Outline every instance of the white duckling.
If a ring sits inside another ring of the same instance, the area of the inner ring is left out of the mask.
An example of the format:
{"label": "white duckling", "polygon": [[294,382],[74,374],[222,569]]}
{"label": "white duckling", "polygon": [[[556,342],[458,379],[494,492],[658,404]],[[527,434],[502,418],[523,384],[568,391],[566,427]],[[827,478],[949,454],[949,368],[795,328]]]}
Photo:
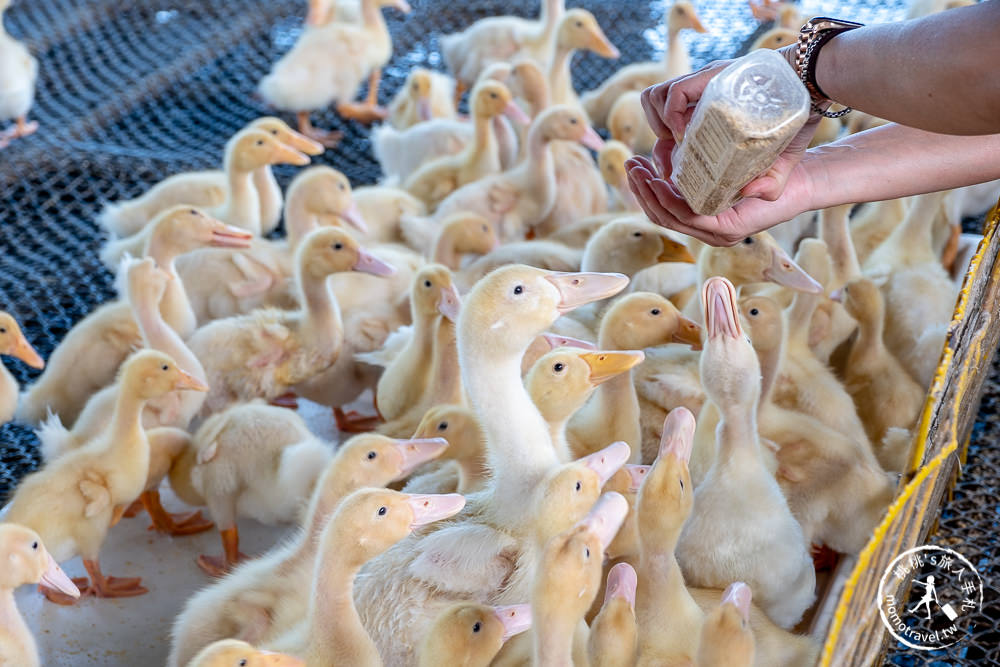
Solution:
{"label": "white duckling", "polygon": [[242,563],[223,578],[191,597],[173,624],[169,667],[180,667],[205,645],[228,636],[240,636],[254,644],[285,632],[301,620],[308,608],[308,596],[320,534],[341,502],[353,492],[365,487],[381,487],[405,477],[418,466],[441,454],[447,444],[440,438],[406,440],[395,440],[376,434],[361,434],[346,441],[322,472],[302,521],[302,529],[295,536],[258,557]]}
{"label": "white duckling", "polygon": [[38,62],[23,44],[7,33],[3,24],[3,15],[12,0],[0,0],[0,120],[15,119],[14,125],[0,132],[0,150],[9,145],[11,141],[28,136],[36,131],[39,124],[35,121],[27,121],[27,115],[33,102],[38,72]]}
{"label": "white duckling", "polygon": [[[146,483],[150,460],[148,440],[140,422],[145,401],[182,389],[205,391],[208,387],[184,371],[167,355],[154,351],[142,351],[133,355],[123,366],[120,392],[111,423],[99,437],[27,476],[17,487],[4,521],[22,524],[35,530],[49,547],[57,563],[80,554],[91,580],[83,588],[84,593],[101,597],[122,597],[140,595],[146,592],[138,579],[108,577],[102,573],[98,559],[100,549],[108,531],[128,505],[138,498]],[[42,588],[48,599],[65,604],[72,603],[63,593]]]}
{"label": "white duckling", "polygon": [[745,580],[754,590],[760,605],[779,626],[789,628],[796,623],[815,598],[815,573],[802,528],[793,516],[779,486],[763,462],[757,426],[757,412],[760,395],[760,364],[740,322],[734,286],[722,277],[708,280],[703,289],[707,341],[701,359],[703,384],[708,398],[718,407],[721,417],[718,433],[719,454],[702,483],[696,488],[694,511],[683,531],[676,551],[687,581],[694,585],[720,587],[734,580]]}
{"label": "white duckling", "polygon": [[19,612],[14,597],[14,591],[23,584],[40,584],[74,599],[80,596],[80,590],[67,576],[48,552],[37,533],[29,528],[12,523],[0,524],[0,558],[5,563],[0,580],[0,664],[21,667],[39,667],[41,663],[34,638]]}
{"label": "white duckling", "polygon": [[388,122],[397,129],[404,130],[414,125],[436,118],[454,119],[456,112],[454,101],[455,93],[455,81],[448,76],[422,67],[415,67],[410,70],[404,83],[388,106]]}
{"label": "white duckling", "polygon": [[[45,362],[27,340],[13,316],[6,312],[0,311],[0,354],[12,356],[19,359],[31,367],[38,369],[44,368]],[[7,368],[0,363],[0,424],[10,421],[14,416],[18,403],[19,384]]]}
{"label": "white duckling", "polygon": [[651,153],[657,138],[645,118],[645,114],[641,102],[641,91],[630,91],[622,94],[612,106],[607,117],[607,125],[612,138],[626,145],[632,153],[647,155]]}
{"label": "white duckling", "polygon": [[[250,148],[228,141],[224,158],[224,169],[186,172],[173,175],[161,181],[137,198],[106,203],[98,217],[98,222],[103,228],[116,235],[126,237],[136,233],[164,210],[178,205],[193,206],[206,209],[224,204],[230,191],[230,179],[235,179],[239,161],[234,153]],[[261,233],[269,233],[280,222],[283,198],[281,189],[274,176],[270,164],[266,164],[253,171],[252,184],[258,196],[261,221]],[[323,153],[323,146],[293,130],[281,119],[270,116],[251,121],[243,130],[256,129],[270,134],[282,143],[306,155],[314,156]]]}
{"label": "white duckling", "polygon": [[638,203],[628,186],[627,172],[624,165],[626,160],[632,156],[633,151],[623,143],[619,141],[612,140],[605,143],[604,147],[598,152],[597,164],[603,178],[610,191],[608,210],[612,213],[620,213],[625,212],[636,213],[640,211]]}
{"label": "white duckling", "polygon": [[204,366],[212,388],[202,411],[208,415],[240,399],[262,398],[273,399],[285,393],[295,385],[329,368],[337,359],[344,341],[344,331],[338,304],[326,282],[329,275],[345,271],[360,271],[378,275],[391,275],[393,268],[361,248],[347,233],[336,228],[323,228],[314,231],[303,240],[296,256],[296,284],[303,297],[303,309],[296,311],[259,310],[250,314],[214,321],[196,331],[187,342]]}
{"label": "white duckling", "polygon": [[495,228],[486,219],[479,215],[458,213],[444,220],[427,251],[432,262],[443,265],[455,273],[460,269],[465,258],[469,256],[482,256],[497,248],[499,243]]}
{"label": "white duckling", "polygon": [[600,127],[606,124],[608,115],[615,102],[627,91],[640,91],[650,86],[690,73],[691,69],[690,60],[687,48],[680,34],[682,30],[689,29],[699,33],[706,32],[692,4],[686,0],[677,0],[666,14],[667,34],[667,48],[661,62],[643,62],[630,64],[620,69],[597,88],[584,94],[582,103],[591,121]]}
{"label": "white duckling", "polygon": [[488,667],[507,640],[527,630],[531,625],[531,610],[528,604],[493,607],[471,603],[459,603],[441,613],[431,627],[419,650],[419,667],[437,667],[444,664],[453,667]]}
{"label": "white duckling", "polygon": [[577,49],[587,49],[603,57],[615,59],[621,54],[605,35],[595,17],[586,10],[577,8],[567,11],[561,19],[557,30],[554,50],[548,69],[548,84],[552,104],[569,106],[583,110],[573,86],[570,68],[572,58]]}
{"label": "white duckling", "polygon": [[305,663],[298,658],[268,651],[258,650],[246,642],[234,639],[223,639],[206,647],[187,663],[187,667],[305,667]]}
{"label": "white duckling", "polygon": [[[409,4],[404,0],[362,0],[362,20],[360,25],[335,22],[305,30],[291,50],[275,63],[269,74],[261,80],[258,90],[263,99],[277,108],[297,112],[299,131],[327,146],[336,145],[340,137],[338,133],[325,132],[313,127],[309,119],[310,111],[325,108],[335,103],[339,116],[367,123],[386,117],[386,111],[376,105],[382,67],[390,60],[392,52],[391,38],[381,12],[382,7],[391,6],[405,13],[410,12]],[[352,101],[367,76],[369,88],[365,103],[356,104]]]}

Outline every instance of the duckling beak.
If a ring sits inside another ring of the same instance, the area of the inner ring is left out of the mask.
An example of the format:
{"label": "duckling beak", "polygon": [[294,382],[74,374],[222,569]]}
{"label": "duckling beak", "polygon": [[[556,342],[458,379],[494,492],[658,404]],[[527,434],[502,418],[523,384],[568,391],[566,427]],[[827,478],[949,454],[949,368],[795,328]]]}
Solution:
{"label": "duckling beak", "polygon": [[581,359],[587,364],[590,370],[589,382],[593,385],[597,386],[610,379],[626,372],[643,361],[645,356],[642,351],[601,351],[597,352],[588,352],[580,354]]}
{"label": "duckling beak", "polygon": [[423,95],[417,98],[416,108],[419,119],[424,122],[431,120],[432,116],[432,109],[429,96]]}
{"label": "duckling beak", "polygon": [[830,293],[829,298],[832,301],[843,304],[843,298],[844,292],[842,287]]}
{"label": "duckling beak", "polygon": [[237,227],[225,224],[218,221],[211,231],[210,245],[214,247],[233,248],[239,248],[244,249],[250,247],[253,234],[247,231]]}
{"label": "duckling beak", "polygon": [[749,618],[750,606],[752,598],[752,592],[749,586],[743,582],[734,582],[728,586],[723,594],[722,601],[722,605],[731,604],[735,606],[740,613],[745,622],[749,622]]}
{"label": "duckling beak", "polygon": [[499,606],[493,608],[494,612],[504,628],[504,633],[502,639],[503,642],[525,631],[531,627],[532,621],[531,609],[530,604],[517,604],[519,605]]}
{"label": "duckling beak", "polygon": [[337,215],[350,225],[362,233],[367,234],[369,229],[356,203],[352,201],[348,208]]}
{"label": "duckling beak", "polygon": [[774,247],[772,251],[772,260],[770,266],[763,272],[763,277],[767,280],[794,290],[810,293],[819,294],[823,292],[822,286],[792,260],[785,251],[778,247]]}
{"label": "duckling beak", "polygon": [[392,4],[392,6],[402,13],[407,14],[411,12],[411,7],[406,0],[395,0]]}
{"label": "duckling beak", "polygon": [[520,107],[516,102],[512,101],[505,106],[503,113],[513,121],[521,125],[528,125],[531,123],[531,119]]}
{"label": "duckling beak", "polygon": [[627,464],[624,467],[630,478],[630,484],[629,491],[634,493],[639,491],[642,483],[651,468],[651,465]]}
{"label": "duckling beak", "polygon": [[608,547],[613,540],[629,511],[628,503],[622,495],[616,492],[608,492],[601,495],[587,516],[577,524],[585,527],[599,538],[604,549]]}
{"label": "duckling beak", "polygon": [[441,290],[441,294],[437,306],[438,311],[445,317],[452,322],[456,322],[459,313],[461,301],[457,288],[453,285]]}
{"label": "duckling beak", "polygon": [[[46,550],[44,556],[47,560],[47,567],[41,578],[40,583],[49,588],[57,590],[74,598],[79,598],[81,594],[78,588],[55,561]],[[44,545],[39,547],[44,550]]]}
{"label": "duckling beak", "polygon": [[569,347],[590,350],[595,350],[596,346],[592,343],[579,339],[574,338],[567,336],[562,336],[550,333],[544,333],[541,335],[552,350],[562,347]]}
{"label": "duckling beak", "polygon": [[625,562],[621,562],[612,567],[608,574],[604,605],[617,598],[625,599],[634,612],[637,589],[637,576],[633,567]]}
{"label": "duckling beak", "polygon": [[11,355],[17,358],[33,368],[40,369],[44,368],[45,362],[20,331],[18,336],[13,347],[10,352]]}
{"label": "duckling beak", "polygon": [[735,339],[740,337],[743,333],[736,305],[735,287],[726,279],[721,277],[714,277],[707,280],[703,289],[703,301],[706,323],[707,335],[710,340],[723,336]]}
{"label": "duckling beak", "polygon": [[288,127],[282,135],[281,142],[296,150],[311,156],[316,156],[320,155],[325,151],[325,147],[321,144],[306,136]]}
{"label": "duckling beak", "polygon": [[383,277],[394,275],[396,271],[395,267],[381,260],[362,248],[358,248],[358,258],[352,268],[352,270]]}
{"label": "duckling beak", "polygon": [[180,377],[173,383],[173,390],[189,390],[203,392],[208,392],[210,387],[192,375],[182,370],[178,369]]}
{"label": "duckling beak", "polygon": [[582,305],[607,298],[616,294],[626,287],[629,280],[627,276],[617,273],[607,273],[585,272],[576,273],[560,272],[552,272],[544,277],[557,288],[561,297],[558,307],[559,314],[565,314]]}
{"label": "duckling beak", "polygon": [[414,518],[410,528],[414,528],[455,515],[465,506],[465,497],[459,494],[428,495],[422,494],[410,494],[407,500],[413,510]]}
{"label": "duckling beak", "polygon": [[257,652],[255,657],[259,659],[253,664],[263,667],[305,667],[306,663],[299,658],[269,651],[262,651]]}
{"label": "duckling beak", "polygon": [[590,50],[602,57],[612,59],[616,59],[620,57],[620,52],[610,41],[598,26],[591,34],[591,40],[589,46]]}
{"label": "duckling beak", "polygon": [[578,141],[586,147],[599,152],[603,147],[605,142],[603,140],[592,127],[587,126],[583,135]]}
{"label": "duckling beak", "polygon": [[695,322],[685,317],[678,315],[678,324],[676,329],[671,338],[672,342],[690,345],[692,350],[702,350],[701,331],[701,327]]}
{"label": "duckling beak", "polygon": [[685,463],[689,463],[692,450],[696,424],[693,414],[687,408],[679,407],[671,411],[665,419],[660,442],[658,457],[664,457],[670,453]]}
{"label": "duckling beak", "polygon": [[278,142],[272,156],[272,164],[289,164],[297,166],[304,166],[310,164],[310,158],[305,154],[283,143]]}
{"label": "duckling beak", "polygon": [[700,33],[704,33],[709,32],[704,26],[697,15],[691,14],[691,24],[690,28],[696,32]]}
{"label": "duckling beak", "polygon": [[662,250],[660,254],[657,258],[657,262],[670,262],[693,263],[697,262],[687,246],[666,236],[661,236],[662,246]]}
{"label": "duckling beak", "polygon": [[603,449],[580,459],[580,463],[594,471],[599,477],[602,486],[626,463],[632,451],[627,443],[620,441],[611,444]]}
{"label": "duckling beak", "polygon": [[326,21],[329,8],[326,0],[309,0],[309,7],[306,20],[306,24],[312,26],[323,25]]}
{"label": "duckling beak", "polygon": [[440,438],[431,438],[398,440],[394,443],[402,456],[402,466],[397,479],[404,478],[420,465],[440,455],[448,446],[447,440]]}

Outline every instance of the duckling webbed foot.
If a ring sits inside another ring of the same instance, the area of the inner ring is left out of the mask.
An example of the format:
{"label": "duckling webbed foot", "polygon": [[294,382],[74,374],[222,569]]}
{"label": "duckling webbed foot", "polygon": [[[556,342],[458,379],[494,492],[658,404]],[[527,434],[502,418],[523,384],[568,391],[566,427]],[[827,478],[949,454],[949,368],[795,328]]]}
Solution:
{"label": "duckling webbed foot", "polygon": [[297,112],[297,118],[300,132],[306,136],[320,143],[327,148],[333,148],[337,146],[343,137],[343,133],[339,131],[334,131],[322,130],[313,126],[310,121],[309,112]]}
{"label": "duckling webbed foot", "polygon": [[199,555],[196,561],[198,566],[207,574],[214,577],[221,577],[228,573],[234,565],[248,557],[239,550],[239,543],[238,528],[234,526],[230,528],[220,530],[220,534],[223,544],[224,556]]}
{"label": "duckling webbed foot", "polygon": [[352,410],[346,413],[340,408],[336,406],[333,410],[338,430],[342,432],[353,433],[357,433],[368,432],[374,429],[382,420],[378,415],[366,416]]}
{"label": "duckling webbed foot", "polygon": [[39,126],[37,121],[27,121],[25,116],[21,116],[16,119],[16,123],[0,133],[0,149],[7,147],[14,139],[26,137],[36,132]]}
{"label": "duckling webbed foot", "polygon": [[[73,582],[79,589],[82,596],[91,596],[105,598],[133,597],[148,593],[148,589],[141,585],[141,578],[137,577],[122,578],[111,576],[105,576],[101,571],[98,561],[84,559],[83,564],[91,578],[74,578]],[[40,585],[41,590],[47,599],[57,604],[66,605],[59,592]]]}
{"label": "duckling webbed foot", "polygon": [[145,491],[140,497],[141,504],[145,508],[151,519],[151,523],[148,529],[175,536],[185,536],[195,534],[209,530],[214,526],[213,522],[204,518],[200,510],[181,514],[171,514],[164,509],[161,503],[158,490]]}
{"label": "duckling webbed foot", "polygon": [[[78,599],[39,583],[37,590],[50,602],[63,606],[74,606]],[[85,584],[90,582],[85,578],[74,578],[73,581],[76,586],[81,581]]]}
{"label": "duckling webbed foot", "polygon": [[286,392],[286,393],[271,399],[270,404],[278,407],[288,408],[294,410],[298,409],[297,395],[293,392]]}
{"label": "duckling webbed foot", "polygon": [[381,76],[381,69],[373,71],[370,76],[368,93],[364,103],[341,103],[337,105],[337,111],[342,117],[360,122],[364,124],[370,124],[376,121],[383,120],[387,117],[388,113],[386,109],[377,105],[377,98]]}
{"label": "duckling webbed foot", "polygon": [[122,518],[133,518],[139,515],[144,508],[141,499],[137,499],[122,512]]}

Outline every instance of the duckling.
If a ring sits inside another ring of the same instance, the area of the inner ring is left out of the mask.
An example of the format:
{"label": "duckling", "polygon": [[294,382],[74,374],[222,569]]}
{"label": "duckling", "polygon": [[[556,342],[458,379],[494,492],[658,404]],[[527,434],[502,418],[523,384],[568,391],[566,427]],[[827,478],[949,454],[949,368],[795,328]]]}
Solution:
{"label": "duckling", "polygon": [[[46,418],[48,412],[56,413],[67,428],[71,428],[90,396],[113,381],[116,371],[131,351],[142,344],[142,338],[130,305],[121,299],[103,305],[88,315],[70,330],[50,357],[46,371],[22,393],[17,415],[22,420],[36,424]],[[247,247],[250,236],[248,232],[226,225],[194,208],[176,207],[161,214],[148,233],[144,254],[154,258],[157,266],[172,277],[160,302],[160,311],[165,321],[183,339],[195,328],[195,319],[182,284],[175,274],[174,259],[180,254],[205,245],[216,245],[224,247]]]}
{"label": "duckling", "polygon": [[596,231],[586,245],[581,262],[581,271],[615,271],[631,276],[646,267],[663,262],[695,263],[695,258],[684,244],[675,240],[666,230],[644,220],[625,218],[609,222]]}
{"label": "duckling", "polygon": [[224,639],[207,646],[194,657],[186,666],[191,667],[230,667],[235,664],[241,667],[305,667],[305,663],[297,658],[268,651],[258,650],[246,642],[234,639]]}
{"label": "duckling", "polygon": [[531,607],[525,604],[495,607],[471,603],[459,603],[441,613],[430,629],[419,651],[419,667],[436,667],[443,665],[458,667],[487,667],[507,640],[527,630],[531,624]]}
{"label": "duckling", "polygon": [[897,451],[886,450],[886,436],[891,429],[912,429],[923,406],[926,392],[908,373],[883,340],[885,301],[879,289],[869,280],[860,277],[842,288],[842,298],[847,311],[859,322],[859,334],[851,346],[845,373],[845,387],[851,395],[869,438],[875,446],[875,452],[884,468],[889,471],[904,472],[908,463],[908,445]]}
{"label": "duckling", "polygon": [[[104,597],[136,596],[146,592],[138,579],[105,577],[97,560],[101,545],[109,529],[127,506],[143,492],[149,468],[149,445],[141,424],[141,415],[146,401],[183,389],[206,391],[205,385],[184,371],[167,355],[153,351],[141,351],[131,356],[121,370],[121,388],[112,421],[99,437],[27,476],[16,489],[5,520],[33,528],[49,546],[56,561],[64,561],[79,554],[91,579],[82,589],[84,593]],[[43,589],[48,599],[62,603],[70,603],[66,596],[50,589]]]}
{"label": "duckling", "polygon": [[685,28],[700,33],[706,32],[692,4],[686,0],[676,0],[666,15],[667,33],[667,48],[661,62],[643,62],[630,64],[620,69],[594,90],[587,92],[581,100],[590,119],[599,127],[605,125],[611,108],[623,93],[630,91],[640,91],[650,86],[690,73],[691,69],[688,50],[680,34]]}
{"label": "duckling", "polygon": [[526,376],[540,358],[549,352],[560,347],[569,347],[587,350],[596,350],[596,345],[588,341],[553,333],[543,333],[535,338],[529,345],[522,358],[521,368],[522,376]]}
{"label": "duckling", "polygon": [[228,575],[191,597],[173,624],[171,650],[167,663],[171,667],[180,667],[205,645],[228,636],[240,636],[255,644],[288,630],[301,620],[308,606],[308,595],[319,536],[330,517],[344,498],[362,487],[382,487],[391,482],[405,477],[418,466],[442,453],[446,444],[441,438],[396,440],[375,434],[362,434],[345,441],[322,471],[301,523],[303,527],[290,540],[278,545],[259,557],[240,564]]}
{"label": "duckling", "polygon": [[453,516],[465,506],[465,498],[457,494],[441,495],[411,495],[383,489],[361,489],[344,499],[323,530],[319,540],[319,548],[315,561],[312,598],[305,620],[295,629],[269,643],[275,646],[287,646],[286,652],[304,655],[307,664],[330,664],[339,660],[352,665],[376,667],[383,664],[377,648],[365,629],[354,605],[354,580],[365,563],[403,539],[417,528]]}
{"label": "duckling", "polygon": [[561,18],[557,30],[553,55],[548,68],[548,81],[551,98],[553,104],[570,106],[582,110],[579,99],[572,85],[570,63],[576,50],[585,48],[603,57],[614,59],[619,57],[620,52],[606,37],[596,19],[590,12],[582,9],[571,9]]}
{"label": "duckling", "polygon": [[906,16],[907,19],[916,18],[947,10],[974,4],[973,0],[912,0],[909,4]]}
{"label": "duckling", "polygon": [[[275,107],[296,112],[300,132],[327,146],[336,146],[341,136],[337,133],[326,132],[313,127],[309,118],[310,110],[325,108],[336,101],[336,110],[341,117],[367,123],[385,118],[387,112],[376,104],[382,67],[390,60],[392,49],[391,38],[379,8],[391,6],[406,14],[411,10],[406,0],[362,0],[362,20],[360,26],[336,22],[304,31],[292,49],[277,62],[259,84],[258,91],[264,100]],[[351,102],[367,75],[369,88],[365,103],[357,104]]]}
{"label": "duckling", "polygon": [[441,220],[453,213],[463,210],[483,215],[496,226],[500,238],[506,241],[522,236],[526,229],[533,227],[545,219],[555,205],[557,190],[554,158],[550,146],[553,140],[577,141],[597,151],[603,143],[580,112],[566,106],[554,106],[538,116],[532,124],[527,141],[529,158],[509,170],[466,185],[451,193],[438,207],[434,218]]}
{"label": "duckling", "polygon": [[530,120],[513,101],[509,89],[498,81],[484,81],[474,88],[472,94],[472,111],[474,127],[474,139],[472,144],[456,155],[446,156],[425,163],[405,180],[404,188],[427,205],[429,209],[433,209],[452,192],[464,185],[500,171],[500,159],[496,137],[492,129],[492,119],[501,114],[508,114],[516,121],[527,124]]}
{"label": "duckling", "polygon": [[747,50],[749,52],[759,49],[765,49],[776,50],[797,42],[799,33],[797,29],[788,28],[779,26],[766,31],[753,41]]}
{"label": "duckling", "polygon": [[896,199],[869,203],[860,208],[850,219],[850,232],[853,244],[856,250],[858,261],[863,265],[874,250],[880,246],[892,232],[902,221],[906,215],[908,204],[905,198]]}
{"label": "duckling", "polygon": [[31,135],[38,129],[37,121],[27,121],[27,115],[33,103],[38,72],[38,61],[33,57],[25,46],[7,33],[3,25],[3,16],[11,0],[0,0],[0,63],[4,64],[0,72],[0,120],[15,119],[15,124],[0,133],[0,149],[7,147],[13,140]]}
{"label": "duckling", "polygon": [[367,227],[354,199],[349,181],[342,173],[329,167],[320,165],[300,171],[289,185],[285,208],[285,226],[286,236],[284,240],[252,239],[249,250],[237,251],[224,248],[202,248],[181,256],[177,261],[177,272],[183,282],[194,312],[199,323],[250,312],[256,308],[267,306],[292,308],[296,305],[292,279],[294,254],[304,237],[316,228],[331,223],[365,232]]}
{"label": "duckling", "polygon": [[458,213],[442,221],[439,229],[429,249],[430,258],[432,262],[443,265],[453,272],[460,270],[463,257],[469,255],[482,256],[499,247],[499,239],[493,226],[487,219],[479,215]]}
{"label": "duckling", "polygon": [[599,169],[606,184],[610,188],[611,197],[609,197],[608,210],[613,213],[622,212],[639,212],[640,208],[628,185],[627,173],[624,166],[625,161],[633,155],[631,149],[620,141],[611,140],[605,143],[604,147],[599,151],[597,161]]}
{"label": "duckling", "polygon": [[[669,343],[682,343],[701,349],[701,328],[694,322],[682,316],[673,304],[660,295],[638,291],[618,299],[601,320],[598,341],[600,349],[613,350],[628,349],[641,350]],[[639,459],[651,460],[653,456],[644,456],[638,398],[630,372],[604,384],[589,403],[571,419],[568,429],[568,437],[573,452],[578,455],[591,452],[608,441],[624,440],[632,449],[636,463]]]}
{"label": "duckling", "polygon": [[456,282],[461,288],[469,289],[481,279],[498,268],[512,264],[524,264],[554,271],[579,271],[582,258],[582,250],[574,248],[570,248],[560,243],[537,239],[535,240],[503,243],[488,253],[470,262],[455,275]]}
{"label": "duckling", "polygon": [[388,110],[388,122],[397,129],[404,130],[416,124],[436,118],[454,118],[456,114],[454,101],[455,91],[455,81],[446,75],[420,67],[414,67],[409,71],[406,80],[389,105]]}
{"label": "duckling", "polygon": [[[245,181],[237,179],[236,171],[240,162],[236,153],[248,151],[251,145],[230,141],[226,146],[223,170],[192,171],[173,175],[161,181],[137,198],[106,203],[98,217],[98,224],[109,232],[123,238],[137,233],[160,213],[169,208],[181,205],[205,208],[220,206],[225,203],[232,178],[241,188]],[[252,184],[259,201],[262,235],[271,232],[280,221],[283,197],[281,190],[272,172],[270,163],[253,170]],[[323,146],[296,132],[279,118],[268,116],[251,121],[243,130],[259,130],[270,134],[280,142],[295,150],[315,157],[323,152]]]}
{"label": "duckling", "polygon": [[590,664],[594,667],[630,667],[635,664],[637,648],[637,628],[635,614],[635,606],[637,586],[637,575],[632,566],[626,563],[620,563],[611,568],[608,575],[604,602],[601,611],[591,624],[588,646]]}
{"label": "duckling", "polygon": [[326,278],[333,273],[355,270],[383,276],[392,274],[393,268],[361,248],[348,234],[336,228],[324,228],[313,231],[305,238],[296,254],[296,283],[305,301],[300,311],[257,310],[250,314],[214,321],[199,329],[188,339],[188,345],[205,367],[211,389],[203,408],[203,414],[211,414],[238,400],[258,397],[272,399],[285,393],[295,385],[330,367],[338,357],[344,338],[340,309],[327,284]]}
{"label": "duckling", "polygon": [[723,592],[721,605],[707,615],[702,626],[694,665],[698,667],[751,667],[755,660],[755,640],[750,624],[750,606],[752,595],[751,588],[742,582],[734,582]]}
{"label": "duckling", "polygon": [[645,118],[641,102],[641,91],[629,91],[622,94],[612,106],[607,117],[607,125],[612,138],[624,144],[635,154],[650,154],[657,139]]}
{"label": "duckling", "polygon": [[780,0],[762,0],[758,2],[750,0],[749,5],[752,14],[759,22],[775,22],[779,27],[798,30],[805,21],[798,8],[794,3]]}
{"label": "duckling", "polygon": [[639,491],[642,483],[650,469],[650,465],[632,464],[626,464],[608,480],[604,487],[604,491],[614,491],[621,494],[629,504],[629,514],[612,543],[606,550],[606,554],[611,561],[622,561],[626,559],[633,563],[638,557],[639,551],[638,524],[635,510]]}
{"label": "duckling", "polygon": [[[44,361],[27,340],[13,316],[6,312],[0,310],[0,354],[14,356],[33,368],[42,369],[45,365]],[[16,378],[0,363],[0,424],[10,421],[13,417],[17,409],[19,388]]]}
{"label": "duckling", "polygon": [[448,447],[440,462],[433,462],[419,470],[409,480],[403,490],[412,493],[447,493],[456,492],[465,495],[481,489],[488,479],[483,431],[473,411],[463,405],[442,404],[430,408],[425,414],[413,434],[414,438],[444,437],[447,441]]}
{"label": "duckling", "polygon": [[25,583],[36,583],[74,599],[80,597],[80,591],[59,566],[46,549],[37,533],[29,528],[12,523],[0,524],[0,558],[5,564],[0,580],[0,659],[4,665],[26,667],[39,667],[40,663],[34,638],[19,612],[14,597],[14,590]]}
{"label": "duckling", "polygon": [[456,78],[459,85],[457,93],[461,94],[464,88],[471,86],[477,81],[482,71],[495,61],[512,62],[521,56],[545,63],[550,56],[548,51],[554,39],[560,20],[565,12],[563,0],[541,0],[539,20],[529,20],[513,16],[493,16],[479,20],[461,32],[446,35],[441,38],[441,52],[447,68]]}
{"label": "duckling", "polygon": [[569,461],[576,457],[572,455],[566,432],[568,422],[599,386],[623,374],[642,361],[644,354],[640,351],[591,351],[574,348],[558,348],[540,358],[529,372],[524,381],[534,403],[549,426],[551,440],[560,460]]}
{"label": "duckling", "polygon": [[[824,281],[824,289],[830,297],[850,281],[861,277],[861,270],[851,236],[848,220],[851,205],[843,205],[820,211],[818,216],[819,236],[827,246],[830,262],[829,279]],[[857,329],[858,324],[841,303],[832,298],[822,299],[814,315],[810,337],[810,346],[817,358],[838,370],[842,365],[833,356]],[[826,337],[817,337],[817,325],[828,321]]]}
{"label": "duckling", "polygon": [[708,279],[703,289],[707,338],[701,360],[703,382],[707,396],[718,408],[722,418],[717,432],[719,454],[702,483],[696,488],[694,510],[681,535],[677,552],[686,580],[697,586],[718,586],[736,579],[745,581],[754,589],[761,606],[780,627],[793,627],[815,598],[815,573],[802,528],[793,516],[777,482],[763,464],[756,416],[760,394],[760,365],[740,323],[734,287],[724,277]]}
{"label": "duckling", "polygon": [[572,648],[574,629],[587,612],[601,585],[604,550],[611,542],[627,513],[627,503],[619,494],[609,493],[601,497],[587,516],[568,530],[552,538],[545,547],[536,566],[531,602],[534,630],[534,665],[573,665]]}
{"label": "duckling", "polygon": [[472,124],[456,117],[451,119],[439,118],[417,124],[404,130],[398,130],[385,122],[372,130],[371,139],[374,154],[383,174],[383,186],[395,186],[401,183],[425,163],[430,160],[459,153],[473,142],[474,130]]}

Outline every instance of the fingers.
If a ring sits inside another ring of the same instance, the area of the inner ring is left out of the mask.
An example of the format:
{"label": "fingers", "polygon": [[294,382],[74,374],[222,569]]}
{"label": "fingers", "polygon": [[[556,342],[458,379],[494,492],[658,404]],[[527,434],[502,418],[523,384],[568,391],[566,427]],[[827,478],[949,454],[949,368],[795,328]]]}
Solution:
{"label": "fingers", "polygon": [[664,104],[661,108],[662,122],[670,132],[675,141],[679,143],[683,138],[685,130],[691,116],[689,108],[694,106],[701,97],[709,82],[732,61],[717,61],[711,63],[695,73],[676,79],[669,83]]}
{"label": "fingers", "polygon": [[671,82],[665,82],[645,89],[641,94],[641,104],[647,120],[647,122],[657,137],[662,139],[671,136],[670,131],[664,123],[661,117],[661,111],[664,107],[667,91]]}
{"label": "fingers", "polygon": [[652,159],[663,179],[669,179],[672,174],[672,157],[676,144],[672,138],[658,139],[653,147],[652,154]]}

